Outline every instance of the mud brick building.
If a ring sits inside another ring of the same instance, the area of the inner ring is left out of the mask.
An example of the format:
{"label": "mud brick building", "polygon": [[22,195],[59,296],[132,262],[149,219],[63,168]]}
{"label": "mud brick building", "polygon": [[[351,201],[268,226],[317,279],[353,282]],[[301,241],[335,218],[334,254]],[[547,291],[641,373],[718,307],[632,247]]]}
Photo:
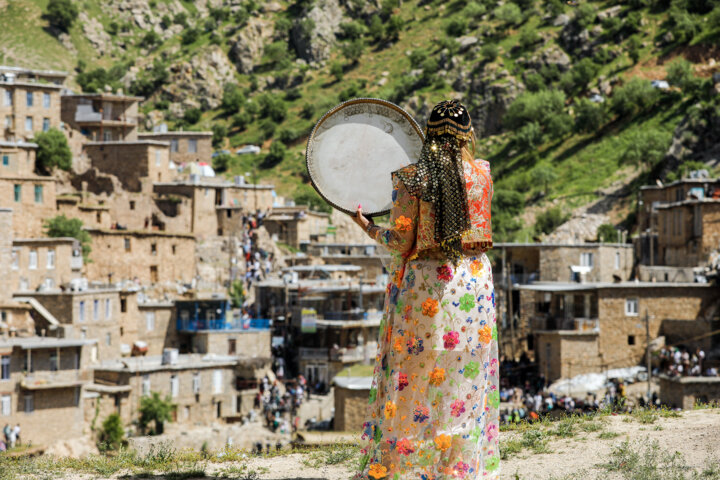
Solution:
{"label": "mud brick building", "polygon": [[0,126],[2,133],[0,138],[10,142],[31,140],[37,132],[46,131],[51,128],[59,128],[61,123],[60,114],[60,93],[62,89],[62,84],[67,76],[66,72],[23,69],[4,66],[0,66]]}
{"label": "mud brick building", "polygon": [[137,341],[141,341],[145,343],[147,347],[147,351],[145,354],[152,356],[162,354],[164,349],[176,347],[180,345],[180,340],[176,326],[175,306],[173,301],[145,301],[136,305],[138,310],[136,336],[133,340],[133,344]]}
{"label": "mud brick building", "polygon": [[152,189],[152,182],[168,182],[176,175],[169,158],[169,147],[167,143],[147,140],[139,141],[117,141],[89,142],[84,145],[84,152],[88,159],[91,167],[96,168],[101,172],[114,175],[119,179],[124,189],[133,192],[143,192],[150,193]]}
{"label": "mud brick building", "polygon": [[720,329],[720,318],[716,312],[720,296],[717,285],[690,283],[635,282],[570,284],[558,282],[540,282],[517,287],[535,298],[521,313],[522,319],[531,325],[532,336],[529,342],[540,371],[551,381],[561,377],[565,378],[584,373],[635,365],[643,361],[647,344],[645,312],[649,315],[649,341],[663,335],[667,345],[699,346],[708,351],[719,346],[717,336],[706,335],[711,331]]}
{"label": "mud brick building", "polygon": [[328,243],[309,243],[304,252],[313,257],[320,258],[324,265],[353,265],[362,268],[362,275],[369,280],[375,280],[379,283],[386,283],[388,279],[384,276],[388,274],[383,265],[383,260],[389,261],[390,257],[388,251],[382,251],[378,245],[374,244],[350,244]]}
{"label": "mud brick building", "polygon": [[126,424],[139,417],[138,411],[141,398],[157,391],[164,398],[167,394],[177,406],[174,421],[183,424],[210,424],[236,415],[238,408],[238,392],[236,388],[236,370],[239,360],[233,357],[214,355],[181,354],[175,355],[150,356],[125,358],[121,361],[110,361],[94,367],[94,384],[109,387],[129,387],[127,408],[122,408],[121,415]]}
{"label": "mud brick building", "polygon": [[57,211],[57,215],[64,215],[69,218],[76,218],[80,219],[85,227],[101,229],[107,229],[111,228],[112,222],[110,211],[110,207],[106,205],[95,205],[84,203],[82,198],[77,195],[60,195],[56,197]]}
{"label": "mud brick building", "polygon": [[0,176],[7,176],[11,177],[22,176],[35,176],[35,165],[37,144],[29,142],[20,141],[14,142],[0,140]]}
{"label": "mud brick building", "polygon": [[196,275],[195,254],[195,236],[188,234],[147,231],[103,230],[87,229],[92,238],[91,262],[85,268],[89,280],[106,281],[111,278],[113,282],[136,279],[142,284],[177,283],[190,284]]}
{"label": "mud brick building", "polygon": [[16,237],[26,238],[43,236],[43,223],[45,219],[53,217],[56,211],[55,203],[56,187],[56,181],[53,177],[31,176],[20,177],[4,176],[0,178],[0,207],[11,208],[16,219],[13,223],[13,232]]}
{"label": "mud brick building", "polygon": [[88,142],[114,142],[123,141],[132,142],[137,140],[138,124],[138,103],[144,98],[110,93],[62,94],[61,101],[60,119],[68,126],[68,140],[75,159],[80,161],[78,171],[82,171],[87,163],[82,161],[84,144]]}
{"label": "mud brick building", "polygon": [[30,442],[34,445],[46,446],[55,442],[83,436],[84,416],[81,399],[83,387],[91,380],[91,373],[87,368],[90,360],[89,347],[95,344],[95,340],[80,340],[34,337],[22,337],[0,338],[0,418],[5,422],[22,425],[22,442]]}
{"label": "mud brick building", "polygon": [[74,279],[80,278],[83,266],[83,260],[79,242],[73,238],[46,238],[39,237],[28,239],[14,239],[12,243],[12,258],[11,267],[8,272],[10,277],[10,284],[13,291],[21,292],[56,289]]}
{"label": "mud brick building", "polygon": [[664,374],[659,375],[660,383],[660,402],[673,408],[692,409],[698,403],[716,403],[720,402],[720,377],[700,377],[688,376],[670,377]]}
{"label": "mud brick building", "polygon": [[358,431],[362,430],[363,425],[367,411],[367,405],[372,381],[372,377],[348,377],[341,375],[333,378],[334,390],[334,398],[335,412],[333,426],[335,431]]}
{"label": "mud brick building", "polygon": [[263,223],[273,239],[291,246],[299,249],[303,245],[323,240],[328,233],[330,215],[322,212],[315,212],[304,206],[297,206],[274,207],[270,216]]}
{"label": "mud brick building", "polygon": [[138,133],[138,139],[143,140],[150,140],[169,143],[170,160],[178,165],[195,162],[200,160],[205,161],[209,161],[212,154],[212,132],[174,131],[169,132],[142,132]]}

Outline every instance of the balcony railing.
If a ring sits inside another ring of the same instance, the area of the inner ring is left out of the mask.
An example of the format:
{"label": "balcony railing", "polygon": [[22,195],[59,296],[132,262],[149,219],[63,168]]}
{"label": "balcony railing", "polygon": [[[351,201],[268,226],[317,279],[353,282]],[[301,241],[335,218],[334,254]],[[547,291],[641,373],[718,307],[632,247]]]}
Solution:
{"label": "balcony railing", "polygon": [[584,318],[580,317],[572,318],[567,318],[551,316],[539,316],[532,319],[532,324],[533,330],[560,330],[567,331],[590,332],[599,332],[599,322],[597,318]]}
{"label": "balcony railing", "polygon": [[271,319],[235,319],[228,321],[223,318],[217,319],[178,319],[177,324],[177,330],[182,331],[194,332],[201,330],[238,330],[253,331],[270,330]]}
{"label": "balcony railing", "polygon": [[328,360],[328,353],[329,349],[327,348],[299,347],[299,359],[304,360]]}
{"label": "balcony railing", "polygon": [[[538,272],[531,272],[533,273],[513,274],[510,275],[510,279],[511,285],[520,284],[518,285],[530,284],[540,280],[540,276]],[[507,281],[505,275],[499,273],[493,275],[493,280],[495,285],[505,286]]]}
{"label": "balcony railing", "polygon": [[83,370],[70,369],[66,370],[50,371],[33,372],[25,374],[22,379],[22,387],[28,389],[40,389],[59,388],[76,386],[90,381],[92,377],[90,370]]}
{"label": "balcony railing", "polygon": [[373,342],[363,346],[342,348],[335,350],[330,350],[330,361],[338,361],[342,363],[360,362],[367,360],[373,360],[377,352],[377,343]]}
{"label": "balcony railing", "polygon": [[357,311],[347,311],[325,312],[322,314],[322,318],[326,320],[374,320],[378,319],[382,317],[382,312],[368,312],[359,310]]}

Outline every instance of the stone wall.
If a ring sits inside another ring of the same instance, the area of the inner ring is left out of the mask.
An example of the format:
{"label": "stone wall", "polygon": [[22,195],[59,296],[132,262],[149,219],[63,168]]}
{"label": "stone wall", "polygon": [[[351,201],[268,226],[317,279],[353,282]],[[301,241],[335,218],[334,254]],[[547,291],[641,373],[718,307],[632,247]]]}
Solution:
{"label": "stone wall", "polygon": [[148,344],[148,350],[147,355],[161,355],[164,348],[176,348],[179,342],[174,313],[174,307],[172,303],[164,304],[151,303],[138,305],[139,310],[137,332],[137,340],[142,340]]}
{"label": "stone wall", "polygon": [[587,282],[612,282],[614,276],[618,276],[622,280],[629,279],[633,264],[633,250],[631,245],[603,244],[590,246],[554,246],[550,247],[544,246],[540,248],[540,256],[539,267],[541,281],[560,281],[567,282],[572,280],[570,266],[581,265],[581,254],[592,254],[593,260],[592,268],[585,277]]}
{"label": "stone wall", "polygon": [[361,431],[365,418],[369,395],[369,389],[360,389],[356,390],[335,386],[334,389],[335,411],[334,424],[334,430],[339,431]]}
{"label": "stone wall", "polygon": [[[74,257],[72,252],[79,249],[74,238],[45,239],[16,239],[13,243],[12,255],[14,262],[5,277],[9,280],[12,291],[35,291],[41,288],[58,288],[81,275],[82,263],[82,256]],[[35,264],[32,268],[30,264],[31,251],[34,253]],[[53,252],[51,258],[49,252]]]}
{"label": "stone wall", "polygon": [[549,381],[553,381],[559,378],[566,378],[585,373],[600,371],[602,366],[598,348],[598,334],[589,332],[553,331],[536,333],[535,355],[537,360],[539,373],[544,374]]}
{"label": "stone wall", "polygon": [[147,182],[145,190],[141,181],[144,177],[153,182],[168,182],[174,174],[170,169],[169,162],[169,148],[164,142],[138,141],[136,142],[94,142],[84,145],[84,152],[89,157],[91,166],[104,173],[115,175],[126,190],[133,192],[145,191],[149,193],[152,189],[151,185]]}
{"label": "stone wall", "polygon": [[230,344],[235,343],[235,355],[246,357],[271,358],[270,341],[270,330],[259,331],[221,330],[215,331],[205,330],[192,334],[192,348],[194,353],[211,353],[219,355],[232,355]]}
{"label": "stone wall", "polygon": [[[34,147],[13,146],[5,145],[0,145],[0,176],[33,176],[35,173],[35,166],[36,152]],[[4,164],[7,160],[7,165]]]}
{"label": "stone wall", "polygon": [[11,297],[12,286],[10,277],[7,273],[11,271],[12,257],[13,223],[13,210],[6,208],[0,208],[0,272],[7,272],[0,276],[0,303],[7,302]]}
{"label": "stone wall", "polygon": [[114,282],[136,278],[141,284],[170,283],[181,282],[190,284],[196,272],[195,255],[195,238],[191,235],[156,232],[123,231],[113,230],[89,230],[92,240],[92,250],[86,272],[89,280],[107,281],[110,273]]}
{"label": "stone wall", "polygon": [[[23,238],[42,237],[44,228],[43,221],[52,217],[56,214],[56,180],[51,177],[0,177],[0,207],[11,208],[15,219],[13,223],[13,232],[15,237]],[[15,191],[18,191],[17,202],[15,198]]]}
{"label": "stone wall", "polygon": [[672,408],[692,409],[697,402],[704,403],[720,402],[720,377],[671,377],[661,374],[659,378],[660,388],[660,401]]}
{"label": "stone wall", "polygon": [[[33,138],[35,133],[42,132],[46,127],[60,128],[60,87],[56,85],[26,83],[22,82],[8,83],[3,82],[0,86],[0,95],[3,100],[0,104],[0,118],[4,123],[6,116],[11,116],[12,120],[11,133],[5,135],[7,140],[29,140]],[[12,99],[12,105],[6,106],[4,101],[7,90],[11,91]],[[27,130],[27,118],[32,119],[31,130]],[[32,106],[28,106],[28,94],[32,95]],[[50,104],[46,104],[44,98],[47,94]]]}
{"label": "stone wall", "polygon": [[[179,165],[185,163],[200,161],[210,161],[212,153],[212,132],[173,132],[159,133],[143,132],[138,134],[138,138],[142,140],[152,140],[165,142],[170,145],[170,160]],[[191,139],[195,141],[195,152],[191,151],[190,144]]]}

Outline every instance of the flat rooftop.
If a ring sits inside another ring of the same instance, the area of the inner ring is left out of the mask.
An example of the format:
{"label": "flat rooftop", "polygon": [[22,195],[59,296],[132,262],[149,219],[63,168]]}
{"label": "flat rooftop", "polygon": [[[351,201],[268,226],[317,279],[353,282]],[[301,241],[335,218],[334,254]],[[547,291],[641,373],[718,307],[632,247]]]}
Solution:
{"label": "flat rooftop", "polygon": [[162,364],[162,355],[152,356],[128,357],[116,360],[109,360],[93,367],[93,370],[123,372],[149,372],[167,370],[180,370],[202,368],[227,367],[233,367],[243,360],[242,357],[226,356],[211,354],[179,354],[176,362],[169,364]]}
{"label": "flat rooftop", "polygon": [[641,282],[626,281],[622,282],[596,282],[576,283],[570,282],[535,282],[531,284],[520,284],[515,287],[522,290],[540,291],[544,292],[594,290],[609,289],[650,288],[707,288],[716,287],[709,283],[673,282]]}
{"label": "flat rooftop", "polygon": [[61,348],[80,347],[88,345],[96,344],[98,340],[92,339],[71,339],[48,337],[42,337],[35,336],[31,337],[22,337],[0,338],[0,348],[19,347],[24,350],[55,348]]}

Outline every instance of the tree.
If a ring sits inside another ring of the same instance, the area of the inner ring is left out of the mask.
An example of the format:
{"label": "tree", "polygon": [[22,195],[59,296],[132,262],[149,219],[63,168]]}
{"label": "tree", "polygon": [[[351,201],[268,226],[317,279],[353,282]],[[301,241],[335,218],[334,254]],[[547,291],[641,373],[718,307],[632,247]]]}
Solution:
{"label": "tree", "polygon": [[468,26],[467,20],[464,18],[452,18],[447,24],[445,28],[447,35],[453,37],[459,37],[465,34],[467,30]]}
{"label": "tree", "polygon": [[597,131],[604,123],[606,115],[603,104],[594,103],[584,97],[577,102],[574,109],[575,117],[575,130],[578,132],[590,132]]}
{"label": "tree", "polygon": [[667,65],[666,70],[666,80],[672,85],[677,86],[683,89],[690,83],[693,77],[693,69],[691,63],[682,57],[678,57]]}
{"label": "tree", "polygon": [[216,173],[221,173],[226,172],[230,166],[232,162],[232,156],[226,153],[222,153],[215,156],[212,160],[212,166]]}
{"label": "tree", "polygon": [[300,113],[301,117],[305,119],[309,119],[313,117],[315,112],[315,107],[310,103],[307,103],[303,104],[302,109]]}
{"label": "tree", "polygon": [[151,422],[154,423],[154,429],[150,429],[149,432],[152,435],[162,434],[164,430],[164,422],[172,422],[172,412],[176,409],[176,405],[172,403],[171,397],[168,395],[163,400],[157,392],[152,392],[150,396],[145,396],[141,398],[139,426],[142,432],[146,432]]}
{"label": "tree", "polygon": [[652,87],[649,81],[639,78],[634,78],[623,86],[614,90],[611,105],[612,110],[620,116],[626,116],[635,114],[650,108],[656,103],[659,97],[658,91]]}
{"label": "tree", "polygon": [[549,117],[545,126],[545,131],[548,135],[550,139],[556,140],[564,138],[567,134],[571,132],[573,123],[570,115],[564,112],[559,112]]}
{"label": "tree", "polygon": [[672,134],[653,129],[645,129],[635,132],[631,137],[628,145],[621,158],[621,162],[636,165],[646,171],[650,170],[654,167],[664,158],[672,140]]}
{"label": "tree", "polygon": [[228,134],[228,128],[223,124],[214,124],[212,127],[212,132],[213,134],[212,139],[212,143],[213,147],[217,148],[221,146],[224,142],[224,141]]}
{"label": "tree", "polygon": [[485,43],[482,48],[480,52],[481,56],[485,61],[490,62],[494,61],[497,57],[499,53],[499,49],[497,45],[493,43]]}
{"label": "tree", "polygon": [[195,28],[188,28],[183,31],[181,37],[181,41],[183,45],[189,45],[193,43],[198,39],[200,35],[200,31]]}
{"label": "tree", "polygon": [[557,180],[558,176],[554,168],[550,165],[538,165],[531,170],[531,177],[533,182],[539,184],[543,185],[543,194],[547,195],[548,191],[549,191],[548,184]]}
{"label": "tree", "polygon": [[342,50],[344,56],[352,65],[356,65],[361,57],[363,53],[364,47],[364,42],[360,39],[356,39],[343,45]]}
{"label": "tree", "polygon": [[38,146],[36,157],[36,169],[38,172],[46,175],[51,173],[53,168],[59,168],[66,171],[70,171],[72,164],[72,154],[65,136],[61,131],[55,128],[50,128],[48,131],[35,134],[34,141]]}
{"label": "tree", "polygon": [[541,144],[543,140],[543,133],[540,126],[537,122],[531,122],[524,125],[515,132],[514,141],[521,150],[526,151],[532,150]]}
{"label": "tree", "polygon": [[342,64],[339,62],[332,62],[330,66],[330,73],[334,76],[336,81],[338,82],[342,81],[344,74],[344,70]]}
{"label": "tree", "polygon": [[103,421],[102,428],[99,434],[98,448],[102,451],[113,450],[117,450],[122,446],[125,433],[122,424],[120,416],[116,413],[112,413]]}
{"label": "tree", "polygon": [[374,15],[371,20],[369,25],[368,32],[374,43],[378,43],[384,38],[385,34],[385,28],[382,21],[378,15]]}
{"label": "tree", "polygon": [[233,116],[232,120],[233,126],[237,127],[240,131],[245,130],[252,120],[252,116],[247,112],[240,112]]}
{"label": "tree", "polygon": [[593,62],[592,59],[586,57],[575,64],[572,69],[572,74],[574,85],[579,88],[584,89],[595,76],[601,67]]}
{"label": "tree", "polygon": [[574,21],[581,29],[585,29],[589,27],[595,20],[597,15],[594,7],[588,3],[582,2],[576,9],[574,17]]}
{"label": "tree", "polygon": [[275,166],[279,164],[284,160],[287,153],[287,147],[280,141],[273,141],[270,147],[269,152],[266,156],[262,163],[263,168],[270,168]]}
{"label": "tree", "polygon": [[541,125],[545,125],[551,116],[561,113],[563,111],[565,102],[565,96],[561,91],[555,90],[544,90],[537,92],[527,92],[518,96],[509,107],[503,119],[505,126],[511,128],[518,128],[529,122],[536,122]]}
{"label": "tree", "polygon": [[353,39],[357,39],[363,37],[367,32],[367,27],[363,24],[358,21],[354,20],[349,22],[343,23],[340,26],[341,31],[344,38]]}
{"label": "tree", "polygon": [[226,113],[231,114],[240,111],[246,100],[241,90],[237,84],[233,83],[227,83],[223,88],[223,95],[221,103],[221,107]]}
{"label": "tree", "polygon": [[615,226],[611,224],[601,224],[597,230],[597,241],[601,243],[619,243],[618,234]]}
{"label": "tree", "polygon": [[243,306],[246,296],[243,280],[237,280],[232,282],[230,292],[230,297],[232,301],[232,306],[235,308],[240,308]]}
{"label": "tree", "polygon": [[385,31],[386,35],[389,40],[395,41],[399,39],[399,35],[404,27],[404,22],[402,18],[398,15],[392,15],[388,21]]}
{"label": "tree", "polygon": [[46,235],[53,238],[64,237],[69,237],[77,239],[80,243],[84,260],[87,262],[91,249],[91,238],[89,233],[83,229],[83,224],[82,220],[75,218],[69,219],[64,214],[45,220],[44,227],[46,231]]}
{"label": "tree", "polygon": [[197,123],[201,118],[202,112],[199,108],[191,108],[186,110],[183,117],[183,121],[189,125],[193,125]]}
{"label": "tree", "polygon": [[567,220],[568,216],[564,214],[559,206],[556,206],[542,212],[536,218],[535,230],[539,233],[548,234],[555,230],[559,226]]}
{"label": "tree", "polygon": [[161,42],[161,37],[153,30],[149,30],[145,35],[140,42],[140,47],[151,48]]}
{"label": "tree", "polygon": [[516,4],[512,3],[506,3],[496,8],[493,13],[496,18],[502,22],[507,26],[515,25],[521,22],[522,18],[522,13],[520,9]]}
{"label": "tree", "polygon": [[633,35],[629,40],[627,46],[628,55],[634,64],[637,64],[640,58],[641,49],[642,43],[637,35]]}
{"label": "tree", "polygon": [[47,9],[47,17],[51,25],[52,25],[65,32],[68,32],[78,15],[78,10],[71,0],[50,0]]}

